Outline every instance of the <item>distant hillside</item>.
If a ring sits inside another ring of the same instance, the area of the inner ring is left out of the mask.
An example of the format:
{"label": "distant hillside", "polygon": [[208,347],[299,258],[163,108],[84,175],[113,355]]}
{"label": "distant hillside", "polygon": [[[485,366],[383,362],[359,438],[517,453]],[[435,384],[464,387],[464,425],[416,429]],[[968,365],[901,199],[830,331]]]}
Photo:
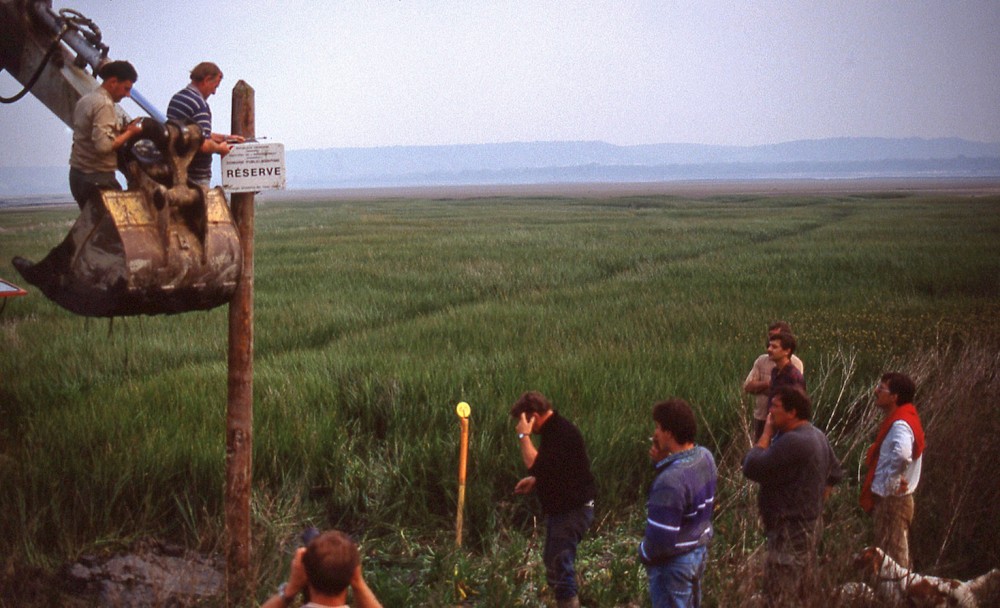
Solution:
{"label": "distant hillside", "polygon": [[717,146],[686,144],[618,146],[601,142],[545,142],[472,145],[326,149],[286,151],[289,187],[316,188],[438,185],[443,184],[514,184],[568,182],[666,181],[685,179],[732,179],[902,177],[977,177],[1000,176],[1000,145],[956,139],[924,139],[840,138],[836,139],[798,141],[764,146]]}
{"label": "distant hillside", "polygon": [[[810,178],[919,177],[1000,177],[1000,143],[984,143],[952,138],[933,139],[837,138],[754,146],[718,146],[691,144],[668,144],[620,146],[599,142],[538,142],[471,145],[286,150],[287,188],[341,188],[483,184],[516,184],[578,182],[640,182],[645,181]],[[0,168],[0,196],[14,196],[67,193],[66,167],[27,168]]]}

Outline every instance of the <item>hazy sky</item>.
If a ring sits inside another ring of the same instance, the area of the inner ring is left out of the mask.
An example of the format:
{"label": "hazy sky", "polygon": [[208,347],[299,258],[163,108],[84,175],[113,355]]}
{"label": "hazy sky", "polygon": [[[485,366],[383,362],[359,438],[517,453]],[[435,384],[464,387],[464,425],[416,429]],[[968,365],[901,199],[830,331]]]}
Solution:
{"label": "hazy sky", "polygon": [[[290,149],[563,140],[599,140],[615,144],[686,143],[747,145],[842,136],[956,137],[1000,143],[1000,1],[858,0],[854,1],[590,0],[330,0],[324,1],[54,0],[54,8],[75,8],[98,23],[113,58],[131,60],[140,74],[136,87],[164,112],[171,95],[187,84],[189,70],[202,59],[216,61],[226,74],[218,94],[210,99],[217,131],[229,131],[232,86],[241,78],[255,89],[257,133]],[[67,128],[32,97],[0,108],[0,166],[66,164],[71,143]],[[7,72],[0,73],[0,94],[11,95],[21,87]],[[138,116],[138,108],[125,102],[126,111]],[[204,15],[200,23],[185,15]]]}

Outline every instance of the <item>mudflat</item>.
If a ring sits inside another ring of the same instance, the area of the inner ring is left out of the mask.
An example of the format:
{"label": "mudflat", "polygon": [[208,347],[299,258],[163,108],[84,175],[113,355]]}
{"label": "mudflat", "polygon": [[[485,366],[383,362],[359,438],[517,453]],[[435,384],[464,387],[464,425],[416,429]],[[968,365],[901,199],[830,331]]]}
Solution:
{"label": "mudflat", "polygon": [[547,184],[461,185],[327,189],[299,189],[266,192],[261,195],[270,200],[363,200],[393,198],[404,199],[463,199],[497,197],[534,197],[601,198],[631,196],[671,195],[697,198],[710,196],[751,194],[757,195],[840,194],[883,192],[922,194],[993,195],[1000,194],[1000,177],[994,178],[947,178],[895,179],[891,178],[863,179],[727,180],[706,180],[622,183],[569,183]]}
{"label": "mudflat", "polygon": [[[437,199],[452,200],[504,197],[602,198],[668,195],[695,198],[728,195],[782,196],[811,194],[824,195],[876,193],[941,194],[968,196],[1000,195],[1000,177],[987,178],[874,178],[836,179],[722,180],[702,180],[622,183],[574,183],[447,185],[322,189],[291,189],[258,193],[258,200],[293,201],[408,199]],[[69,195],[0,197],[0,209],[55,205],[76,206]]]}

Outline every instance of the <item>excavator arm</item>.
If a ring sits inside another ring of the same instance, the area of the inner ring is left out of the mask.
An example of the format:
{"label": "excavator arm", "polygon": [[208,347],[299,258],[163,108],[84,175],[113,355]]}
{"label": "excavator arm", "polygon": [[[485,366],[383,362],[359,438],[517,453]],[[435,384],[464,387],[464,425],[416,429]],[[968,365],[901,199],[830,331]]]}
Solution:
{"label": "excavator arm", "polygon": [[[228,302],[239,280],[242,261],[238,235],[222,188],[209,189],[187,179],[187,167],[203,141],[199,127],[167,120],[132,87],[131,98],[153,118],[144,118],[139,139],[129,143],[119,159],[119,167],[129,178],[129,191],[105,190],[85,203],[68,236],[37,264],[17,256],[12,263],[19,273],[53,302],[74,313],[86,316],[156,315],[208,309]],[[53,12],[50,0],[0,0],[0,67],[10,72],[25,89],[3,102],[11,104],[30,92],[68,126],[72,127],[74,109],[79,99],[99,86],[87,67],[95,71],[108,60],[108,47],[102,42],[99,27],[71,8]]]}
{"label": "excavator arm", "polygon": [[[64,9],[56,12],[52,9],[51,0],[0,0],[0,68],[6,70],[25,88],[22,93],[30,92],[66,125],[71,126],[74,107],[79,98],[96,88],[97,82],[85,68],[95,71],[108,60],[109,47],[103,43],[101,31],[93,22],[74,10]],[[133,87],[131,95],[134,101],[152,117],[161,122],[166,120],[162,113]]]}

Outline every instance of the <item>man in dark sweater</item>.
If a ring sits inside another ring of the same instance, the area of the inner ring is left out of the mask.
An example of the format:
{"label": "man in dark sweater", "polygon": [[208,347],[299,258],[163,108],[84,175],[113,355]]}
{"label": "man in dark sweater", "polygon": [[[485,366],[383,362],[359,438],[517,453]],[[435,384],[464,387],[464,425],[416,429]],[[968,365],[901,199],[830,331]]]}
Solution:
{"label": "man in dark sweater", "polygon": [[824,502],[835,484],[843,478],[843,471],[825,435],[810,423],[811,405],[809,397],[797,386],[781,386],[773,396],[764,430],[758,442],[743,459],[743,472],[747,478],[760,484],[759,509],[764,527],[767,553],[765,564],[764,591],[768,606],[798,606],[812,592],[810,580],[814,577],[816,551],[821,528],[821,516]]}
{"label": "man in dark sweater", "polygon": [[[517,422],[516,426],[521,455],[530,475],[518,481],[514,490],[517,495],[537,491],[546,520],[546,538],[543,556],[548,584],[553,589],[559,608],[578,608],[580,604],[577,595],[574,565],[577,547],[593,520],[596,488],[582,435],[576,426],[553,410],[549,401],[538,391],[530,391],[522,394],[511,408],[511,415]],[[537,450],[530,438],[533,433],[542,437]]]}

